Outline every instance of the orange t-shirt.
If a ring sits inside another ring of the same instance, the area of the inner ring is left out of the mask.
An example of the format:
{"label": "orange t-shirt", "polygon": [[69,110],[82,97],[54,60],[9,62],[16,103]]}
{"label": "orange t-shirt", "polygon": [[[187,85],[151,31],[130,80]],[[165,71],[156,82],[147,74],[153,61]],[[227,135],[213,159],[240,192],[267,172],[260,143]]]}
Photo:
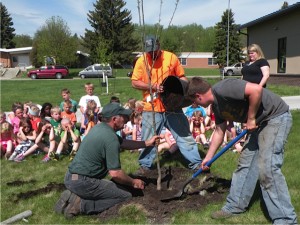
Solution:
{"label": "orange t-shirt", "polygon": [[[161,54],[155,62],[152,68],[152,60],[149,54],[145,54],[139,58],[136,62],[133,73],[131,79],[134,80],[141,81],[145,83],[149,83],[148,74],[147,70],[151,71],[151,85],[156,84],[161,84],[165,78],[171,75],[179,77],[179,78],[184,77],[184,70],[179,60],[176,55],[170,52],[161,50]],[[150,91],[143,90],[143,94],[144,106],[144,111],[152,111],[151,103],[145,101],[146,98],[150,96]],[[165,110],[162,102],[159,98],[154,99],[153,103],[155,112],[164,112]]]}
{"label": "orange t-shirt", "polygon": [[77,121],[76,114],[73,112],[68,113],[64,111],[62,112],[61,113],[61,117],[62,119],[67,118],[69,118],[72,123],[76,124]]}

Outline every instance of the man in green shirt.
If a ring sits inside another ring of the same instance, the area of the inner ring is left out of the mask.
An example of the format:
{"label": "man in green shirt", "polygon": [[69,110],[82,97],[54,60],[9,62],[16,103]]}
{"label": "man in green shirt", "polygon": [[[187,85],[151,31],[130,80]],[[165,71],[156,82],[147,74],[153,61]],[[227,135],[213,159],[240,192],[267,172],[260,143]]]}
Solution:
{"label": "man in green shirt", "polygon": [[[133,110],[125,109],[118,103],[109,103],[102,109],[102,123],[96,125],[83,140],[75,157],[69,167],[65,177],[65,184],[68,190],[64,191],[55,206],[54,210],[58,213],[64,213],[66,218],[71,218],[79,214],[92,214],[99,213],[123,201],[130,199],[132,195],[127,189],[131,187],[138,189],[144,189],[144,182],[140,179],[134,179],[130,177],[121,169],[120,156],[120,148],[133,149],[142,148],[153,145],[158,137],[157,135],[146,141],[136,141],[124,140],[116,134],[116,131],[123,129],[124,125],[128,120]],[[112,180],[103,179],[109,174]]]}

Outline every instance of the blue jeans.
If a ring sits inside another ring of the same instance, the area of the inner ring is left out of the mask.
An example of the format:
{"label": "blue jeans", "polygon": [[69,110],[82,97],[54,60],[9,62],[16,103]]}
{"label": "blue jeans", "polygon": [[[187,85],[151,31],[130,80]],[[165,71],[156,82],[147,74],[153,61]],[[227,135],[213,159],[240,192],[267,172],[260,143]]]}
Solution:
{"label": "blue jeans", "polygon": [[259,180],[263,198],[273,223],[274,224],[297,224],[297,217],[294,209],[292,205],[287,185],[284,176],[281,171],[284,155],[284,146],[287,140],[288,135],[292,126],[292,118],[291,113],[287,112],[264,123],[255,131],[248,134],[244,147],[239,159],[238,166],[232,177],[232,181],[229,195],[227,197],[227,201],[222,210],[235,214],[241,213],[246,211],[256,186],[257,180]]}
{"label": "blue jeans", "polygon": [[64,181],[66,188],[77,195],[81,198],[81,206],[80,206],[82,214],[92,214],[99,213],[115,205],[131,198],[132,197],[131,193],[127,191],[124,187],[118,186],[113,182],[105,179],[100,179],[92,178],[85,176],[74,174],[69,173],[69,171],[65,174],[65,179]]}
{"label": "blue jeans", "polygon": [[[198,146],[195,141],[191,134],[188,121],[182,110],[175,112],[155,113],[156,134],[160,134],[161,130],[165,127],[169,129],[173,136],[179,148],[181,153],[188,162],[188,167],[191,169],[195,169],[202,161],[198,150]],[[153,124],[153,113],[144,111],[142,118],[142,140],[146,140],[150,138],[154,135]],[[151,168],[153,162],[156,156],[156,147],[146,147],[141,153],[139,157],[139,162],[140,166],[144,167]]]}

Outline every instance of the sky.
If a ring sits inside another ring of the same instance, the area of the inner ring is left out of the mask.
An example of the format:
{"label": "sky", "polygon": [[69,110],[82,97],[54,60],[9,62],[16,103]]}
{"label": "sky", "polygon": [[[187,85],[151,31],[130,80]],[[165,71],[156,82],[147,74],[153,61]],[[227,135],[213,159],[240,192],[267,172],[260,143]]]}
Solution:
{"label": "sky", "polygon": [[[124,8],[128,9],[131,13],[133,23],[141,24],[139,18],[142,17],[142,10],[138,10],[138,2],[143,2],[144,24],[154,24],[158,23],[162,25],[166,28],[170,25],[182,26],[194,23],[201,25],[205,28],[213,26],[220,21],[223,14],[229,6],[234,14],[234,19],[236,24],[244,24],[276,11],[280,9],[284,1],[291,5],[299,1],[297,0],[125,0],[126,4]],[[13,21],[16,34],[34,36],[35,32],[45,25],[46,20],[54,16],[60,16],[67,24],[72,34],[84,35],[85,29],[92,29],[87,19],[87,13],[94,10],[93,5],[97,0],[0,0],[6,7]],[[176,1],[178,1],[177,7],[175,12]]]}

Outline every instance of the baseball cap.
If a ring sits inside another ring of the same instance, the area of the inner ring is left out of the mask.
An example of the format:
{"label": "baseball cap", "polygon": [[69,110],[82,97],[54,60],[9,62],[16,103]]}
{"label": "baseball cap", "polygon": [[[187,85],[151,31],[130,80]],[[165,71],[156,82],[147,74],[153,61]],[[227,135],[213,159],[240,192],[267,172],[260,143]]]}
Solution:
{"label": "baseball cap", "polygon": [[132,110],[128,109],[123,108],[125,107],[120,106],[120,104],[115,102],[113,102],[104,106],[101,113],[104,118],[109,118],[113,116],[119,115],[123,115],[130,116],[132,114]]}
{"label": "baseball cap", "polygon": [[145,40],[145,52],[148,52],[155,51],[159,50],[159,43],[157,39],[154,37],[156,36],[150,35],[146,37]]}

